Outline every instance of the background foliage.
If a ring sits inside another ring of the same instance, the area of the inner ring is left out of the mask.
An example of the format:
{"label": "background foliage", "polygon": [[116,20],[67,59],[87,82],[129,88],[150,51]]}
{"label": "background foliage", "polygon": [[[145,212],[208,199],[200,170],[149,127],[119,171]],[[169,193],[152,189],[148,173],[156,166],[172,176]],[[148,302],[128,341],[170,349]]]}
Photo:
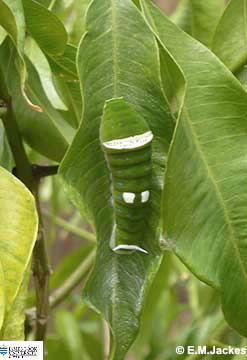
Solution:
{"label": "background foliage", "polygon": [[[246,316],[247,285],[246,276],[246,125],[246,65],[247,61],[246,34],[247,0],[231,0],[227,6],[223,0],[212,1],[188,0],[156,2],[166,13],[166,18],[147,0],[93,0],[88,10],[89,0],[71,0],[0,0],[0,118],[0,183],[0,253],[12,256],[15,264],[0,259],[0,326],[1,339],[23,338],[24,326],[16,327],[16,319],[22,325],[26,312],[25,333],[26,339],[46,339],[46,359],[109,359],[123,359],[132,360],[185,359],[187,355],[175,355],[176,345],[243,346],[247,331]],[[143,239],[149,251],[148,256],[136,253],[128,256],[115,255],[109,248],[113,209],[110,203],[110,175],[99,143],[99,125],[105,101],[121,95],[148,123],[155,136],[153,147],[153,177],[151,211],[148,221],[148,230]],[[12,287],[10,267],[21,275]],[[30,269],[30,257],[33,250],[33,272],[26,297]],[[39,218],[39,230],[37,234],[37,215],[34,206],[34,198]],[[4,232],[6,228],[19,230],[9,235]],[[229,355],[216,358],[239,359]]]}

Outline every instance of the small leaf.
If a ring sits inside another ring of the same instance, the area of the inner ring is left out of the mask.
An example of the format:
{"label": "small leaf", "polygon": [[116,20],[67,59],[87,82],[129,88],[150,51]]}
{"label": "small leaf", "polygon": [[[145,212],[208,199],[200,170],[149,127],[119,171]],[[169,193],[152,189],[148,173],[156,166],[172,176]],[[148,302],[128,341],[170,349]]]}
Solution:
{"label": "small leaf", "polygon": [[209,47],[212,45],[212,41],[215,30],[217,25],[224,10],[225,6],[225,0],[206,0],[208,1],[200,0],[180,0],[175,11],[170,18],[173,22],[183,30],[201,42],[205,45]]}
{"label": "small leaf", "polygon": [[61,110],[68,110],[66,106],[59,96],[56,90],[53,82],[53,78],[50,66],[45,56],[42,51],[37,44],[32,38],[28,37],[26,40],[25,49],[25,53],[26,55],[32,63],[39,75],[40,80],[44,91],[46,95],[49,99],[54,108]]}
{"label": "small leaf", "polygon": [[26,103],[23,99],[18,90],[20,82],[20,78],[18,73],[18,69],[15,64],[15,49],[7,38],[0,48],[0,75],[5,81],[7,87],[8,95],[5,97],[12,96],[13,109],[21,132],[25,140],[30,146],[43,155],[55,161],[60,161],[63,157],[66,151],[67,147],[73,136],[74,131],[61,116],[59,112],[54,109],[43,91],[38,75],[35,69],[26,57],[26,62],[28,69],[29,77],[26,86],[28,96],[40,105],[44,109],[43,113],[34,112]]}
{"label": "small leaf", "polygon": [[178,65],[170,55],[160,46],[160,60],[161,76],[164,89],[167,97],[170,104],[170,108],[172,109],[175,116],[178,114],[181,104],[183,100],[185,89],[185,81],[184,76],[181,70]]}
{"label": "small leaf", "polygon": [[0,0],[0,11],[1,15],[0,20],[0,25],[5,29],[12,39],[15,44],[20,56],[22,56],[24,50],[25,34],[26,29],[25,26],[25,20],[23,10],[22,2],[17,0]]}
{"label": "small leaf", "polygon": [[55,15],[46,8],[34,0],[23,0],[23,5],[25,14],[25,18],[28,32],[29,32],[39,45],[41,49],[51,55],[63,54],[67,41],[67,33],[63,25],[56,15]]}
{"label": "small leaf", "polygon": [[42,112],[42,109],[38,106],[33,104],[28,97],[25,91],[26,71],[26,67],[24,57],[24,47],[26,26],[25,25],[24,11],[23,8],[22,1],[16,0],[0,0],[0,11],[1,15],[0,20],[0,25],[6,30],[8,34],[11,38],[15,45],[18,52],[18,57],[20,69],[20,78],[21,76],[20,90],[22,95],[30,107],[34,110],[38,112]]}
{"label": "small leaf", "polygon": [[225,318],[240,334],[247,336],[246,305],[247,293],[246,229],[247,225],[247,180],[246,176],[247,168],[245,157],[247,150],[247,95],[237,80],[221,62],[205,47],[184,33],[166,18],[149,2],[141,0],[145,16],[162,44],[179,65],[183,72],[187,83],[187,89],[181,114],[170,150],[165,181],[166,185],[163,200],[163,210],[165,239],[173,250],[186,265],[202,280],[213,286],[219,291]]}
{"label": "small leaf", "polygon": [[208,47],[212,46],[212,41],[215,30],[219,20],[224,10],[225,6],[225,0],[190,0],[191,7],[192,23],[192,30],[191,35]]}
{"label": "small leaf", "polygon": [[212,50],[224,63],[233,73],[247,62],[247,40],[246,36],[247,28],[247,0],[231,0],[228,5],[216,29],[215,35],[213,41]]}
{"label": "small leaf", "polygon": [[75,128],[77,128],[81,120],[82,113],[83,109],[82,102],[82,96],[80,86],[79,78],[76,65],[76,60],[77,48],[72,45],[67,45],[64,54],[62,55],[50,57],[48,59],[49,62],[54,75],[54,81],[57,91],[70,111],[63,112],[63,116],[67,117],[67,121]]}
{"label": "small leaf", "polygon": [[177,5],[175,11],[171,14],[170,19],[172,21],[179,27],[190,35],[192,32],[192,27],[191,0],[180,0]]}
{"label": "small leaf", "polygon": [[73,79],[78,79],[78,75],[76,63],[77,49],[76,47],[70,44],[67,44],[65,48],[64,53],[61,55],[48,56],[48,60],[50,63],[51,67],[55,73],[60,74],[60,76],[70,80]]}
{"label": "small leaf", "polygon": [[[19,304],[24,302],[18,297],[22,297],[20,288],[28,268],[37,233],[37,225],[38,221],[33,197],[23,184],[7,171],[0,167],[0,271],[0,279],[2,292],[0,298],[0,320],[4,317],[3,327],[0,321],[0,336],[3,337],[9,325],[8,319],[12,317],[11,313],[13,305],[16,305],[15,311],[19,313]],[[11,337],[20,337],[20,328],[12,328],[11,333]]]}

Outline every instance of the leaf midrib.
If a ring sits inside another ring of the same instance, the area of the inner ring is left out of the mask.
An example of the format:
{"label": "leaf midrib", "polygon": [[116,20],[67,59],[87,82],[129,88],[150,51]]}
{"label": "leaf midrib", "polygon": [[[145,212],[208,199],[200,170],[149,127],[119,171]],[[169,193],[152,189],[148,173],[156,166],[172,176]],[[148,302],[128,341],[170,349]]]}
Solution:
{"label": "leaf midrib", "polygon": [[[112,9],[111,13],[112,27],[112,45],[113,67],[113,97],[117,97],[117,79],[118,73],[117,68],[118,70],[117,49],[118,51],[117,42],[117,13],[116,4],[115,0],[111,0]],[[112,263],[113,271],[115,275],[114,277],[114,281],[112,287],[112,295],[111,299],[112,303],[112,319],[113,329],[117,327],[117,322],[118,318],[117,313],[117,303],[116,299],[118,298],[118,288],[117,284],[119,283],[118,266],[117,258],[116,258],[115,254],[112,254]],[[112,230],[113,232],[114,230],[114,226]]]}
{"label": "leaf midrib", "polygon": [[[243,0],[243,11],[244,29],[243,28],[244,34],[244,39],[246,52],[245,53],[246,58],[247,58],[247,18],[246,13],[247,9],[246,2],[247,1]],[[246,61],[246,59],[244,60]]]}
{"label": "leaf midrib", "polygon": [[112,6],[111,18],[112,22],[112,45],[113,65],[113,83],[114,91],[113,89],[114,97],[118,96],[117,95],[117,80],[118,70],[117,72],[118,67],[117,52],[118,54],[117,37],[117,12],[115,0],[111,0]]}
{"label": "leaf midrib", "polygon": [[219,204],[223,211],[224,218],[229,229],[229,233],[231,242],[240,266],[241,271],[247,283],[247,273],[242,260],[241,255],[238,248],[236,244],[236,237],[234,227],[232,224],[230,216],[229,216],[227,207],[225,203],[224,198],[220,189],[220,188],[215,179],[215,177],[209,165],[206,157],[201,145],[198,140],[197,134],[189,115],[188,109],[184,106],[185,119],[191,133],[191,139],[193,140],[194,144],[208,174],[208,177],[211,181],[215,190],[217,200]]}

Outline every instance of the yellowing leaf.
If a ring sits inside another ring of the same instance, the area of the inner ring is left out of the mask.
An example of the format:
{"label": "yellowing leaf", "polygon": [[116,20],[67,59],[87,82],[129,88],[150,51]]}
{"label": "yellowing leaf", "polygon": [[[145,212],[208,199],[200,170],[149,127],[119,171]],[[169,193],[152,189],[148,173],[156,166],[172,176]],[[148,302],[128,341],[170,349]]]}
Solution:
{"label": "yellowing leaf", "polygon": [[37,217],[34,199],[32,195],[20,181],[7,171],[0,167],[0,270],[2,269],[0,276],[1,289],[3,289],[5,300],[5,305],[2,294],[0,298],[0,319],[7,316],[13,305],[19,292],[22,283],[30,260],[37,233],[37,226],[38,222]]}

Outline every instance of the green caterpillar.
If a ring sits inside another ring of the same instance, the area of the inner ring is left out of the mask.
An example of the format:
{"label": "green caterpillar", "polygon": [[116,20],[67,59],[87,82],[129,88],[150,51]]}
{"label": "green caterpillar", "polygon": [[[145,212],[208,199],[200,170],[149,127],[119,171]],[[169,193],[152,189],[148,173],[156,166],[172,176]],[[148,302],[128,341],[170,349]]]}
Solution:
{"label": "green caterpillar", "polygon": [[141,244],[144,233],[144,222],[150,198],[151,180],[152,173],[151,154],[151,146],[153,135],[146,121],[142,118],[125,102],[123,98],[116,98],[106,102],[102,119],[100,130],[100,140],[111,174],[113,203],[115,211],[114,216],[115,224],[110,245],[113,250],[118,253],[123,253],[136,250],[146,253],[148,252],[142,248]]}

